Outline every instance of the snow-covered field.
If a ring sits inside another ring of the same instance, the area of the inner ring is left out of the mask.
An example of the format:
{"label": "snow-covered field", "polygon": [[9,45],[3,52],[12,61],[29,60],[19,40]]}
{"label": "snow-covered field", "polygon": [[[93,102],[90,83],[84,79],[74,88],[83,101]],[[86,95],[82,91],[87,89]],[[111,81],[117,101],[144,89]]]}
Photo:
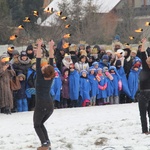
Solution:
{"label": "snow-covered field", "polygon": [[[52,115],[49,119],[45,124],[49,134],[51,140],[52,146],[52,150],[150,150],[150,135],[141,134],[141,129],[138,105],[136,102],[131,104],[110,105],[104,106],[100,106],[80,108],[56,109]],[[11,115],[0,114],[0,150],[36,150],[37,147],[40,146],[40,142],[34,130],[33,125],[32,116],[33,118],[33,112],[26,112],[22,113],[14,113]]]}

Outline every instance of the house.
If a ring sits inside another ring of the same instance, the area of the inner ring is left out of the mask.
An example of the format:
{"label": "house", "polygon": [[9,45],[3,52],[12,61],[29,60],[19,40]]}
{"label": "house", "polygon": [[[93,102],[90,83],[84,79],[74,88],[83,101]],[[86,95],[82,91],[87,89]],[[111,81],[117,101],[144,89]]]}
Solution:
{"label": "house", "polygon": [[146,26],[145,27],[145,23],[150,21],[150,0],[125,0],[127,1],[121,0],[113,9],[112,11],[118,16],[122,16],[124,13],[124,8],[123,10],[124,3],[128,2],[127,3],[129,7],[133,8],[133,13],[134,13],[133,15],[138,27],[143,29],[143,33],[142,36],[149,37],[150,37],[150,28]]}
{"label": "house", "polygon": [[[98,6],[98,13],[108,13],[122,0],[92,0],[92,5],[94,6]],[[41,23],[41,26],[51,26],[51,24],[53,24],[57,22],[57,17],[55,13],[54,13],[51,15],[45,20]],[[61,11],[63,10],[59,10],[59,4],[62,4],[62,1],[58,0],[53,0],[45,9],[46,11],[49,7],[49,9],[52,8],[55,10],[53,11]],[[81,5],[85,6],[87,4],[88,0],[82,0]],[[72,5],[71,1],[72,2],[71,0],[70,0],[66,0],[66,1],[69,5],[70,9]]]}

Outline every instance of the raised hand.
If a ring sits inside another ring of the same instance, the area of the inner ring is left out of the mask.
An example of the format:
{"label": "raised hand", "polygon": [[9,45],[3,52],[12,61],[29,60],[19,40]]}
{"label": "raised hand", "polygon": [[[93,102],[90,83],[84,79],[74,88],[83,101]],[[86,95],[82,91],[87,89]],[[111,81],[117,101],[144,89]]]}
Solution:
{"label": "raised hand", "polygon": [[37,39],[36,44],[37,42],[38,46],[41,46],[43,43],[43,39]]}
{"label": "raised hand", "polygon": [[43,43],[43,39],[37,39],[36,43],[38,44],[37,52],[36,57],[37,58],[41,58],[41,46]]}
{"label": "raised hand", "polygon": [[53,42],[55,41],[51,40],[49,41],[49,45],[52,49],[53,48],[55,43]]}
{"label": "raised hand", "polygon": [[50,58],[54,58],[54,44],[55,44],[53,40],[50,40],[49,45],[49,56]]}

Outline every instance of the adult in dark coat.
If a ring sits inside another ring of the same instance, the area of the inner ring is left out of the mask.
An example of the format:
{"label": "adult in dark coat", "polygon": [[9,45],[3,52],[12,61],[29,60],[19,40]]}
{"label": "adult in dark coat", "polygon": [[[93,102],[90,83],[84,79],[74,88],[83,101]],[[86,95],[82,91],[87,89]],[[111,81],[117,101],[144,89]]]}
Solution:
{"label": "adult in dark coat", "polygon": [[[148,114],[148,120],[150,120],[150,69],[147,64],[146,61],[147,58],[146,53],[147,52],[146,48],[145,44],[146,46],[146,39],[143,39],[142,42],[142,47],[140,55],[139,55],[142,61],[142,64],[143,68],[140,74],[140,89],[139,102],[138,100],[140,115],[142,129],[142,133],[149,134],[150,129],[148,129],[147,116],[147,112]],[[150,57],[150,54],[147,55]]]}
{"label": "adult in dark coat", "polygon": [[13,67],[17,75],[21,73],[22,73],[26,76],[27,75],[27,71],[28,69],[31,65],[31,62],[30,64],[31,60],[27,57],[26,51],[22,51],[19,57],[18,56],[18,61],[16,62],[14,62]]}

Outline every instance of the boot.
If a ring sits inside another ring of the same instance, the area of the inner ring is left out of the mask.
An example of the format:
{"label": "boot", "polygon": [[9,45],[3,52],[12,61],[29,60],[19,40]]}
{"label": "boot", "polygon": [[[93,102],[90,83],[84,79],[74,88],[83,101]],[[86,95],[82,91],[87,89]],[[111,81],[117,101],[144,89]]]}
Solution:
{"label": "boot", "polygon": [[11,111],[9,107],[5,107],[4,112],[4,114],[8,114],[6,115],[11,114]]}
{"label": "boot", "polygon": [[42,147],[38,147],[37,150],[51,150],[51,147],[46,147],[40,146]]}

